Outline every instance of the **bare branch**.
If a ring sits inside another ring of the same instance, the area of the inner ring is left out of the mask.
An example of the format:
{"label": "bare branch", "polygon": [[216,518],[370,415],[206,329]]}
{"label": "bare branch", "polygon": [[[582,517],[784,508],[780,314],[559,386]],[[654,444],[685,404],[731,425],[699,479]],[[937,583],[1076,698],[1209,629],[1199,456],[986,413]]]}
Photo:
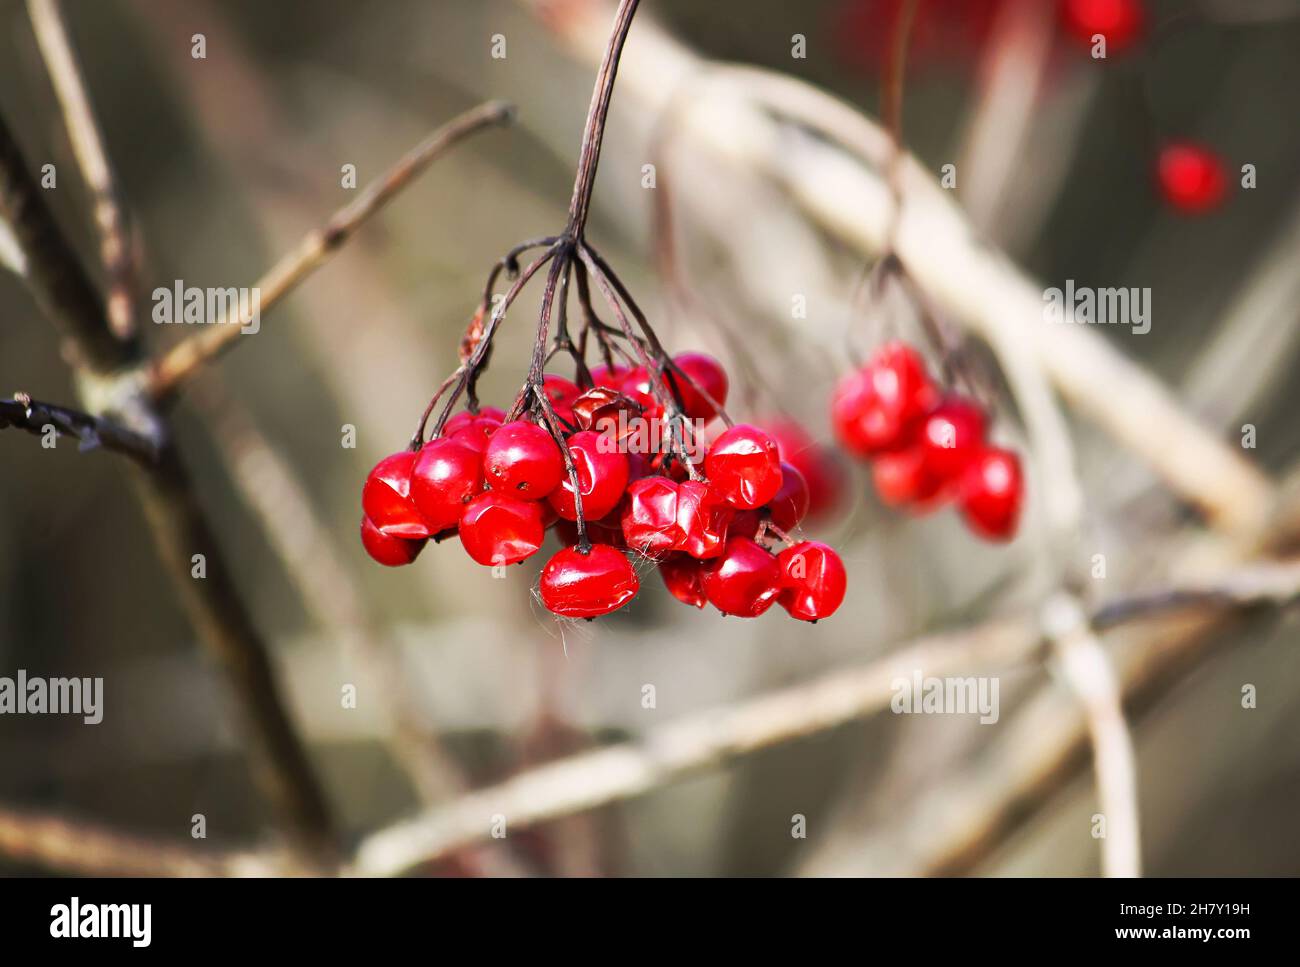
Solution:
{"label": "bare branch", "polygon": [[[254,284],[260,292],[259,311],[266,311],[284,298],[333,255],[358,228],[451,147],[485,127],[507,123],[513,118],[513,108],[502,101],[485,103],[449,121],[401,158],[384,176],[368,185],[357,198],[334,213],[324,227],[309,233]],[[150,365],[149,392],[156,400],[170,396],[200,368],[231,347],[249,320],[242,312],[235,319],[223,317],[197,335],[191,336],[169,349]]]}
{"label": "bare branch", "polygon": [[283,875],[289,867],[271,857],[248,853],[226,853],[199,851],[176,844],[123,833],[100,826],[29,812],[0,807],[0,854],[20,863],[29,864],[60,872],[97,876],[132,876],[211,877]]}
{"label": "bare branch", "polygon": [[46,203],[43,191],[34,178],[12,132],[0,116],[0,215],[8,224],[24,258],[26,279],[43,311],[73,344],[82,364],[96,373],[104,374],[131,361],[134,347],[115,338],[106,326],[104,308],[99,295]]}
{"label": "bare branch", "polygon": [[159,456],[157,442],[122,426],[113,420],[92,416],[84,412],[34,400],[25,394],[19,393],[9,400],[0,400],[0,428],[13,427],[38,435],[45,433],[47,427],[52,427],[59,433],[74,437],[80,441],[80,449],[84,451],[100,447],[123,454],[146,465],[153,465]]}
{"label": "bare branch", "polygon": [[1135,756],[1132,738],[1124,718],[1121,688],[1104,647],[1090,627],[1081,602],[1062,592],[1048,601],[1044,609],[1044,624],[1054,644],[1063,675],[1081,702],[1092,748],[1099,807],[1106,826],[1100,839],[1103,875],[1110,877],[1137,877],[1142,874]]}
{"label": "bare branch", "polygon": [[63,113],[73,152],[93,199],[94,217],[100,240],[100,256],[108,281],[107,315],[112,332],[120,339],[130,338],[134,331],[134,289],[136,272],[127,217],[103,143],[57,0],[28,0],[28,8],[37,42]]}

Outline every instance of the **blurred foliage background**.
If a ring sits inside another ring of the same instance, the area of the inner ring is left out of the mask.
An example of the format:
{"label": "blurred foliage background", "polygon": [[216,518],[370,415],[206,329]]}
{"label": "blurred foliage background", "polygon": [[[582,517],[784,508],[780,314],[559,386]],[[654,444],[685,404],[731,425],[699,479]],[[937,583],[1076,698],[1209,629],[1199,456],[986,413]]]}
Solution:
{"label": "blurred foliage background", "polygon": [[[376,568],[356,540],[361,481],[375,459],[403,445],[430,394],[448,370],[490,264],[513,243],[562,225],[592,77],[526,9],[504,0],[102,0],[71,0],[65,12],[138,233],[145,295],[156,285],[250,285],[296,238],[348,200],[339,169],[353,163],[364,184],[450,115],[491,96],[518,104],[518,125],[478,136],[440,161],[211,372],[177,410],[180,442],[261,629],[272,642],[294,709],[348,830],[356,834],[412,812],[418,798],[384,742],[390,693],[374,676],[373,659],[320,619],[302,582],[331,597],[334,576],[287,570],[238,487],[217,427],[229,415],[228,444],[250,423],[299,477],[366,615],[371,639],[399,656],[414,702],[477,783],[501,778],[526,764],[877,655],[906,636],[1010,610],[1034,598],[1031,554],[977,544],[950,512],[914,522],[877,506],[861,468],[848,468],[852,506],[813,533],[836,541],[850,567],[851,597],[835,619],[809,627],[777,614],[749,623],[679,607],[651,574],[634,605],[592,625],[558,627],[534,602],[532,562],[497,581],[452,546],[429,547],[411,569]],[[1014,190],[985,230],[1044,285],[1151,286],[1155,309],[1151,333],[1101,332],[1178,390],[1257,267],[1283,250],[1295,277],[1300,147],[1300,9],[1243,3],[1149,3],[1153,21],[1181,13],[1187,22],[1159,43],[1101,66],[1057,35],[1031,117],[1031,151],[1015,159]],[[267,828],[228,718],[228,702],[159,566],[116,457],[0,433],[0,674],[104,676],[105,720],[92,728],[71,717],[0,717],[0,800],[181,840],[202,812],[212,845],[246,844]],[[967,716],[883,716],[747,758],[740,765],[529,834],[524,862],[549,873],[758,874],[816,871],[819,857],[853,834],[898,847],[897,862],[859,868],[907,872],[911,805],[1015,715],[1019,700],[1047,674],[1029,669],[1003,678],[1001,725],[981,726]],[[1289,874],[1300,864],[1300,681],[1295,623],[1262,616],[1232,630],[1233,639],[1135,723],[1145,855],[1150,874]],[[647,0],[642,11],[704,55],[790,71],[878,114],[878,0]],[[789,412],[827,440],[826,404],[839,362],[821,356],[790,363],[779,337],[790,307],[746,286],[707,240],[692,242],[692,212],[680,217],[691,274],[762,363],[763,386],[736,393],[738,416]],[[671,349],[702,348],[729,360],[728,344],[708,322],[668,312],[649,255],[649,200],[640,185],[647,126],[616,93],[589,233],[654,315]],[[980,4],[926,0],[906,87],[907,144],[934,171],[962,154],[987,48]],[[93,266],[88,205],[21,2],[0,0],[0,106],[34,163],[58,165],[53,205]],[[1142,559],[1142,530],[1188,519],[1127,455],[1082,423],[1078,428],[1091,547],[1117,561]],[[974,869],[978,873],[1095,874],[1092,777],[1080,770]],[[1153,145],[1175,135],[1211,143],[1230,165],[1256,164],[1260,183],[1199,220],[1171,214],[1152,188]],[[76,399],[57,339],[18,280],[0,274],[0,386],[61,403]],[[860,265],[808,225],[786,232],[756,185],[751,223],[731,226],[825,272],[807,288],[815,324],[870,331],[845,308]],[[1282,475],[1297,457],[1299,389],[1287,357],[1272,380],[1244,419],[1258,427],[1257,462]],[[535,295],[512,312],[483,388],[484,401],[506,403],[525,371]],[[1211,396],[1185,402],[1213,424],[1226,404]],[[1241,710],[1240,686],[1259,685],[1259,709]],[[359,685],[359,708],[340,708],[341,684]],[[154,347],[182,334],[144,322]],[[790,837],[794,813],[808,817],[808,840]],[[207,36],[207,59],[190,58],[192,34]],[[791,59],[794,33],[807,36],[808,58]],[[490,57],[491,35],[506,36],[508,56]],[[656,685],[657,708],[641,707],[642,684]],[[343,424],[356,426],[356,449],[340,446]],[[700,178],[710,177],[710,159],[686,159]],[[1295,304],[1272,325],[1296,329]],[[1122,479],[1138,497],[1115,500]]]}

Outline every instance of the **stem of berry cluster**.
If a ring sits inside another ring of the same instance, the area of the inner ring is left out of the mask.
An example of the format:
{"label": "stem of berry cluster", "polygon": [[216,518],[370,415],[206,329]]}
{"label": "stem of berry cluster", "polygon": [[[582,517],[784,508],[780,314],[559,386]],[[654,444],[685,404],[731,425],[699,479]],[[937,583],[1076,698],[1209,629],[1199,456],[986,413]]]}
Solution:
{"label": "stem of berry cluster", "polygon": [[[478,410],[474,384],[486,363],[502,319],[529,280],[547,263],[550,267],[540,306],[532,356],[527,376],[505,419],[514,420],[529,412],[547,427],[561,451],[574,493],[580,552],[589,550],[579,479],[565,436],[566,427],[545,392],[545,366],[553,355],[565,351],[573,358],[579,385],[588,390],[594,384],[584,358],[589,335],[594,334],[606,364],[613,366],[615,351],[630,363],[644,367],[650,382],[650,393],[663,408],[672,453],[680,459],[691,479],[702,479],[686,449],[691,427],[683,409],[682,388],[689,387],[713,406],[729,427],[732,422],[720,405],[672,360],[623,282],[584,237],[619,61],[640,0],[620,0],[609,40],[598,71],[584,129],[567,222],[560,235],[532,239],[514,247],[496,263],[488,275],[478,320],[491,312],[468,359],[445,381],[427,407],[411,440],[412,450],[423,445],[428,418],[445,396],[431,436],[438,437],[461,395],[467,393],[470,412]],[[575,344],[568,331],[567,310],[570,276],[576,276],[577,299],[583,314],[581,334]],[[590,301],[592,279],[619,323],[616,328],[600,321]],[[504,296],[496,299],[495,286],[503,271],[513,283]],[[542,246],[546,250],[520,271],[519,256]],[[556,332],[552,341],[550,320],[556,319]],[[628,314],[637,321],[635,330]]]}

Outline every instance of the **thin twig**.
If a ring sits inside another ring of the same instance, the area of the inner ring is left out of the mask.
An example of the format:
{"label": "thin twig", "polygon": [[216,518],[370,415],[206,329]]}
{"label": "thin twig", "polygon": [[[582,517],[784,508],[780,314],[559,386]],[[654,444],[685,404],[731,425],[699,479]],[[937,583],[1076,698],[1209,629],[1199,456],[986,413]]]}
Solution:
{"label": "thin twig", "polygon": [[125,339],[133,335],[136,269],[128,219],[78,65],[57,0],[28,0],[28,9],[36,39],[61,108],[75,157],[92,197],[95,224],[98,229],[100,257],[108,282],[107,314],[111,330],[118,338]]}
{"label": "thin twig", "polygon": [[1101,835],[1102,874],[1109,877],[1136,877],[1142,875],[1135,753],[1122,705],[1122,690],[1107,653],[1089,624],[1081,602],[1062,592],[1048,601],[1044,608],[1044,624],[1053,643],[1063,675],[1082,705],[1092,748],[1098,803],[1105,825]]}
{"label": "thin twig", "polygon": [[125,455],[145,465],[152,465],[158,460],[158,447],[155,440],[124,427],[113,420],[94,416],[77,410],[34,400],[21,392],[12,399],[0,401],[0,428],[12,427],[25,430],[35,435],[43,435],[50,426],[58,433],[73,437],[80,441],[80,450],[85,451],[99,447]]}
{"label": "thin twig", "polygon": [[125,833],[100,826],[32,812],[0,807],[0,854],[14,861],[64,873],[98,876],[237,877],[282,875],[292,870],[285,860],[263,854],[202,851],[189,847]]}
{"label": "thin twig", "polygon": [[[264,312],[283,299],[335,253],[367,218],[371,217],[448,149],[485,127],[507,123],[513,118],[513,107],[496,100],[479,106],[443,125],[399,160],[383,177],[367,186],[357,198],[334,213],[324,227],[310,232],[254,284],[260,294],[257,310]],[[205,331],[179,342],[150,365],[149,391],[156,400],[169,397],[200,368],[230,348],[250,320],[251,303],[233,319],[224,315]]]}

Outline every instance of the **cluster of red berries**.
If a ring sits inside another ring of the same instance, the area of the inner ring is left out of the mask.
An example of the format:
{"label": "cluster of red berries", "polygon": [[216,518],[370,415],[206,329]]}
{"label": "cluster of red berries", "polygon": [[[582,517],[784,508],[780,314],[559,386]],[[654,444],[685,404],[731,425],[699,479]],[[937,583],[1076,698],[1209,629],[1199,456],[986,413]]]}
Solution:
{"label": "cluster of red berries", "polygon": [[832,423],[838,439],[852,454],[872,461],[874,484],[884,504],[924,513],[955,499],[972,531],[990,540],[1007,541],[1015,535],[1024,489],[1020,461],[1015,453],[986,443],[986,415],[977,403],[958,394],[941,392],[929,377],[924,362],[914,350],[898,341],[881,346],[867,363],[838,382],[832,402]]}
{"label": "cluster of red berries", "polygon": [[[590,618],[614,611],[636,596],[640,584],[629,554],[654,562],[672,595],[701,609],[706,602],[731,615],[757,617],[778,601],[794,617],[811,622],[831,615],[842,603],[847,582],[843,564],[834,550],[820,542],[791,540],[784,533],[797,527],[812,505],[809,485],[796,466],[782,461],[777,442],[765,431],[750,425],[729,426],[697,460],[687,420],[699,426],[717,416],[729,390],[725,370],[710,356],[686,352],[663,368],[660,387],[645,367],[593,367],[586,390],[559,376],[545,375],[543,391],[563,431],[568,461],[550,431],[532,418],[511,419],[491,406],[451,416],[435,439],[383,459],[371,472],[363,489],[362,542],[372,559],[389,566],[411,563],[427,541],[457,535],[467,554],[480,565],[501,566],[522,562],[540,550],[551,527],[563,544],[542,569],[538,591],[543,604],[558,616]],[[666,415],[662,399],[673,399],[677,413]],[[579,502],[587,541],[578,530]]]}

